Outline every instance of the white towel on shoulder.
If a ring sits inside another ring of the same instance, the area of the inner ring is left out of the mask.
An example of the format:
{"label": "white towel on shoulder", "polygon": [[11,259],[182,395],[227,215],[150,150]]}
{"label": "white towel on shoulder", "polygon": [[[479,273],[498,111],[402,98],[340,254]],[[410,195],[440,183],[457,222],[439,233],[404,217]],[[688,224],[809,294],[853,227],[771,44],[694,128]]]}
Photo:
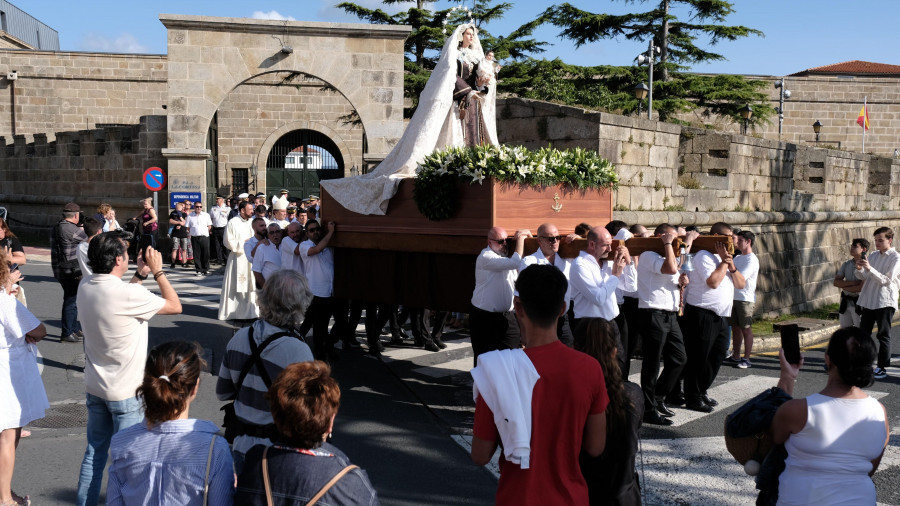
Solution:
{"label": "white towel on shoulder", "polygon": [[479,356],[477,366],[470,371],[474,380],[473,396],[476,401],[480,395],[493,413],[494,421],[500,436],[506,460],[518,465],[523,469],[529,469],[532,414],[532,397],[534,385],[540,377],[524,350],[518,349],[494,350]]}

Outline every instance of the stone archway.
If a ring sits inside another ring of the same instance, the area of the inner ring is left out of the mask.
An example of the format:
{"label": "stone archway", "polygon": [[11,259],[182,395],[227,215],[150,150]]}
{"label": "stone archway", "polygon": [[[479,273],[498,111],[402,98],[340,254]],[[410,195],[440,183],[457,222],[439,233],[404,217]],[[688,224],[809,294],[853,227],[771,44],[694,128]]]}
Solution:
{"label": "stone archway", "polygon": [[159,18],[168,30],[168,88],[167,147],[162,153],[168,160],[169,179],[177,178],[200,187],[206,187],[205,162],[210,153],[205,144],[208,126],[219,105],[236,86],[261,73],[281,71],[298,71],[313,75],[337,89],[354,107],[366,133],[368,149],[367,160],[382,159],[403,133],[403,44],[411,29],[406,26],[305,22],[291,22],[162,14]]}

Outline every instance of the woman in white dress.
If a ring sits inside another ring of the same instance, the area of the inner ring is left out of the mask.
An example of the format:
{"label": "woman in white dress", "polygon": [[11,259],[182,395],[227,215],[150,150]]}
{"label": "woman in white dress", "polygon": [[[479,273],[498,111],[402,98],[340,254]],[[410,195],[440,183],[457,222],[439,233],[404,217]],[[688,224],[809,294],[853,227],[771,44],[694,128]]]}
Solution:
{"label": "woman in white dress", "polygon": [[[846,327],[833,333],[824,358],[829,377],[824,389],[803,399],[794,399],[780,406],[772,423],[774,441],[785,445],[788,455],[785,469],[779,478],[778,505],[874,505],[876,501],[875,486],[871,478],[880,462],[888,442],[889,430],[885,406],[861,390],[873,383],[872,365],[876,356],[875,346],[870,336],[855,327]],[[800,366],[788,363],[781,351],[781,377],[777,385],[791,395]]]}
{"label": "woman in white dress", "polygon": [[46,328],[24,305],[15,298],[14,286],[21,278],[20,271],[10,273],[6,260],[6,249],[0,249],[0,395],[3,405],[0,409],[0,506],[31,504],[28,497],[21,497],[10,491],[15,459],[15,453],[21,434],[21,428],[34,420],[42,418],[49,405],[37,365],[35,344],[46,335]]}

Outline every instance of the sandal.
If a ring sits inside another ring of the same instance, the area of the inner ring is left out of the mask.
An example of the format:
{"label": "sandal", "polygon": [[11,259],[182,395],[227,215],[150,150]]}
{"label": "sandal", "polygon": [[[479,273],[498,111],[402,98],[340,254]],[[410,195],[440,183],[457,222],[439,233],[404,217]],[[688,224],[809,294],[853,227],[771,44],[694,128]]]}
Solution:
{"label": "sandal", "polygon": [[15,493],[16,492],[10,491],[13,498],[13,503],[9,504],[16,506],[30,506],[31,502],[30,497],[26,495],[26,496],[22,497]]}

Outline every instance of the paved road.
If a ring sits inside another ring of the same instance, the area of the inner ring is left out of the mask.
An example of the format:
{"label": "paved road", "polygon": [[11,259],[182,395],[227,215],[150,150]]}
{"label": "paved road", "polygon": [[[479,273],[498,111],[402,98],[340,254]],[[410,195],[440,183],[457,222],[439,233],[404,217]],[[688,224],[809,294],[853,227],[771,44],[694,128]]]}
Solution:
{"label": "paved road", "polygon": [[[497,467],[476,468],[467,457],[473,414],[469,370],[473,364],[466,330],[447,330],[447,349],[436,354],[412,347],[388,348],[380,362],[357,350],[346,352],[334,369],[343,391],[342,405],[336,422],[335,443],[368,472],[384,504],[487,504],[493,501]],[[749,371],[724,367],[710,395],[720,401],[720,407],[711,415],[679,410],[672,428],[644,427],[638,464],[646,504],[715,505],[754,504],[754,483],[726,451],[721,435],[726,413],[777,381],[777,359],[759,355]],[[34,424],[32,436],[20,445],[13,484],[15,489],[41,499],[37,504],[69,504],[73,501],[78,469],[85,442],[82,373],[83,351],[80,345],[58,342],[60,292],[46,261],[34,256],[23,269],[30,308],[47,324],[50,335],[39,347],[45,356],[44,382],[53,407],[44,420]],[[151,327],[151,345],[171,339],[193,339],[201,343],[214,370],[234,329],[215,319],[221,275],[196,279],[192,271],[179,269],[169,277],[184,302],[184,315],[154,318]],[[900,431],[893,429],[890,447],[876,477],[879,504],[900,504]],[[875,384],[869,391],[887,405],[892,427],[900,427],[900,369],[890,369],[891,376]],[[797,387],[797,396],[818,391],[825,383],[822,349],[806,351],[806,363]],[[191,416],[222,421],[213,392],[215,377],[205,375]],[[632,364],[632,381],[638,381],[641,361]],[[900,329],[895,329],[895,345],[900,351]],[[364,342],[362,325],[357,336]]]}

